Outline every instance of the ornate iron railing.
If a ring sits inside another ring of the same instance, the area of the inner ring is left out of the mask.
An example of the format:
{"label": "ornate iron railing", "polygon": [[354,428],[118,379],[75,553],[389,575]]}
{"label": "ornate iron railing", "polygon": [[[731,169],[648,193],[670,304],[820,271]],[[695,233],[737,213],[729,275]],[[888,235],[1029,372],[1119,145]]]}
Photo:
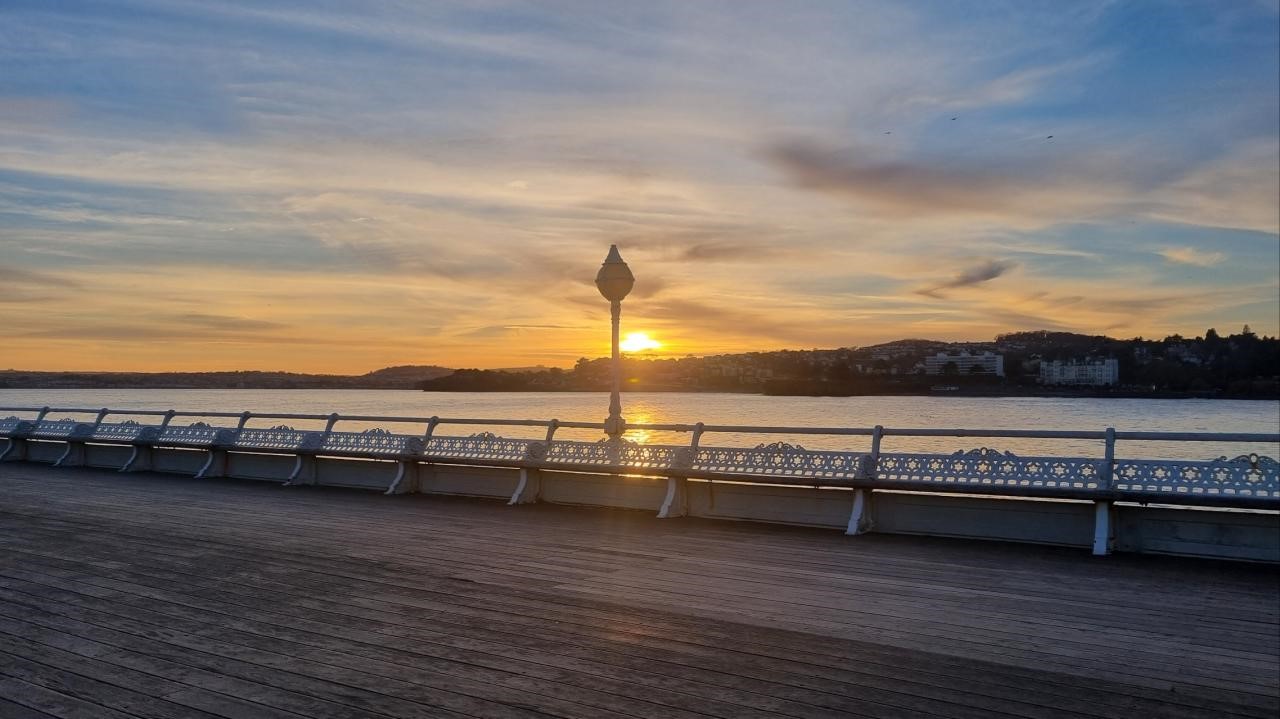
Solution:
{"label": "ornate iron railing", "polygon": [[[739,426],[692,424],[635,424],[628,429],[690,433],[688,445],[640,444],[627,441],[589,442],[555,438],[559,428],[603,430],[603,423],[503,419],[287,414],[17,407],[0,409],[0,428],[0,438],[8,441],[1,458],[11,455],[16,443],[28,440],[89,444],[126,444],[216,451],[285,453],[300,456],[357,456],[421,462],[485,464],[533,469],[564,469],[749,482],[1003,494],[1280,508],[1280,468],[1275,459],[1257,453],[1200,460],[1116,457],[1118,441],[1280,444],[1280,434],[1028,430]],[[963,449],[954,453],[881,453],[885,437],[929,437],[1067,440],[1102,440],[1104,451],[1101,457],[1021,456],[996,448]],[[813,450],[785,442],[762,443],[754,447],[699,446],[706,433],[850,436],[870,438],[868,451]],[[503,437],[489,432],[449,435],[437,431],[445,426],[531,427],[546,430],[544,440]],[[382,427],[363,431],[334,431],[338,422],[379,423],[385,425],[426,425],[423,432],[394,432]],[[302,430],[281,423],[267,428],[246,426],[250,421],[326,421],[324,430]],[[185,426],[170,423],[176,416],[216,421],[235,418],[224,427],[200,420]],[[108,415],[163,418],[155,424],[129,420],[105,423]],[[49,419],[50,413],[95,415],[94,419]]]}

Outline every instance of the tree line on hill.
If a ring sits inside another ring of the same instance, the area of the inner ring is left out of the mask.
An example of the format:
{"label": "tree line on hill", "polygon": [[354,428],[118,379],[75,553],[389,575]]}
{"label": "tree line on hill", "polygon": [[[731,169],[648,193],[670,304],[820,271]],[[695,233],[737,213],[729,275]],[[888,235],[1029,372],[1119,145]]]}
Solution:
{"label": "tree line on hill", "polygon": [[[1127,339],[1044,331],[1003,334],[988,342],[951,343],[912,338],[868,347],[760,352],[701,357],[653,358],[640,355],[623,357],[623,389],[630,391],[705,391],[827,395],[915,394],[948,391],[972,394],[1091,394],[1149,396],[1280,397],[1280,339],[1255,335],[1247,326],[1241,332],[1224,336],[1211,328],[1201,337],[1169,336],[1159,340]],[[332,375],[279,372],[167,372],[153,373],[0,371],[0,388],[419,389],[434,391],[608,391],[612,379],[609,358],[581,359],[571,368],[508,370],[451,369],[430,364],[390,367],[359,375]],[[1108,388],[1045,388],[1038,383],[1040,362],[1056,360],[1087,360],[1091,358],[1115,358],[1119,364],[1120,386]],[[956,350],[974,353],[991,352],[1003,355],[1005,377],[979,372],[922,374],[925,357]]]}
{"label": "tree line on hill", "polygon": [[277,371],[174,372],[52,372],[9,370],[0,371],[0,388],[113,388],[126,389],[149,388],[165,389],[186,388],[215,389],[417,389],[423,381],[452,373],[453,369],[436,366],[411,366],[387,367],[361,375],[308,374]]}
{"label": "tree line on hill", "polygon": [[[1160,340],[1124,339],[1047,331],[1007,333],[990,342],[950,343],[912,338],[869,347],[761,352],[703,357],[663,358],[623,356],[622,385],[626,391],[716,391],[822,395],[912,394],[952,391],[968,394],[1071,394],[1153,396],[1280,397],[1280,339],[1258,336],[1246,327],[1239,333],[1223,337],[1212,328],[1201,337],[1170,336]],[[572,369],[554,368],[528,372],[464,369],[420,383],[426,391],[608,391],[611,379],[609,358],[581,358]],[[1082,361],[1116,358],[1121,378],[1118,387],[1046,388],[1039,383],[1039,364],[1045,360]],[[1005,376],[981,372],[924,374],[924,358],[937,353],[958,350],[974,353],[991,352],[1003,355]]]}

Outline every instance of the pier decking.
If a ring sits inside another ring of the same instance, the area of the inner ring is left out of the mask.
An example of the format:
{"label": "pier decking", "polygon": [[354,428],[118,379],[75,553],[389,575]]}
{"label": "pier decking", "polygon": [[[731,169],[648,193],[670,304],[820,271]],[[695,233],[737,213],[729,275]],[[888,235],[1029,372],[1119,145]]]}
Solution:
{"label": "pier decking", "polygon": [[0,477],[0,717],[30,717],[602,717],[1174,717],[1275,716],[1280,709],[1280,574],[1274,566],[1128,555],[1099,559],[1078,550],[837,532],[695,519],[657,520],[649,513],[535,505],[510,508],[495,503],[419,495],[395,498],[359,492],[5,463]]}

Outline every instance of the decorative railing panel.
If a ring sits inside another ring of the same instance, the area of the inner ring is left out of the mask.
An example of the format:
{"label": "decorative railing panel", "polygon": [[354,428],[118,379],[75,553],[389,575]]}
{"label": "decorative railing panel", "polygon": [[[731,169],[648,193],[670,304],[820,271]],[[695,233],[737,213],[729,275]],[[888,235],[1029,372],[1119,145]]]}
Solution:
{"label": "decorative railing panel", "polygon": [[464,437],[453,437],[443,436],[433,437],[427,442],[424,453],[429,458],[476,460],[489,460],[505,462],[516,462],[526,459],[532,445],[541,446],[542,443],[532,440],[503,438],[486,432]]}
{"label": "decorative railing panel", "polygon": [[1114,475],[1114,488],[1120,491],[1138,493],[1231,497],[1280,498],[1280,464],[1274,459],[1254,454],[1230,459],[1223,457],[1207,461],[1120,460],[1116,464]]}
{"label": "decorative railing panel", "polygon": [[14,416],[8,416],[10,417],[0,418],[0,437],[13,437],[27,435],[33,428],[33,422]]}
{"label": "decorative railing panel", "polygon": [[228,445],[234,440],[235,430],[213,426],[203,422],[196,422],[186,426],[179,426],[169,425],[160,434],[156,444],[166,446],[204,448]]}
{"label": "decorative railing panel", "polygon": [[[60,462],[78,463],[86,442],[125,444],[136,448],[126,470],[147,446],[211,451],[202,474],[225,461],[222,450],[295,454],[300,468],[315,454],[476,464],[506,467],[581,469],[626,474],[628,470],[666,476],[800,484],[954,491],[995,494],[1178,503],[1265,508],[1280,508],[1280,468],[1275,459],[1254,454],[1209,460],[1108,459],[1118,454],[1117,442],[1140,441],[1232,443],[1227,447],[1275,447],[1280,441],[1278,434],[1020,430],[843,428],[722,427],[700,425],[663,425],[662,431],[689,431],[693,446],[647,445],[614,439],[592,442],[551,439],[559,425],[582,429],[597,425],[521,420],[428,419],[428,438],[380,430],[333,432],[336,421],[418,422],[417,418],[322,415],[257,415],[257,419],[326,420],[326,431],[306,431],[283,425],[270,428],[243,428],[251,414],[214,413],[220,417],[239,417],[239,427],[216,427],[201,421],[182,427],[168,423],[176,416],[199,417],[198,413],[82,408],[4,407],[3,412],[40,412],[39,417],[97,414],[97,420],[0,417],[3,456],[25,456],[24,438],[68,444]],[[1103,441],[1105,449],[1097,458],[1039,456],[1027,457],[985,448],[951,454],[879,453],[884,438],[895,437],[997,437]],[[696,447],[705,432],[784,434],[794,429],[796,434],[872,436],[873,452],[815,451],[782,442],[747,447]],[[488,432],[467,436],[431,436],[439,424],[540,426],[548,430],[547,440],[505,438]],[[166,417],[159,427],[136,421],[103,422],[106,416]]]}
{"label": "decorative railing panel", "polygon": [[700,448],[693,460],[692,469],[704,472],[762,476],[847,480],[862,479],[868,476],[870,469],[870,457],[862,453],[808,450],[801,446],[780,442],[762,444],[750,449],[714,447]]}
{"label": "decorative railing panel", "polygon": [[243,428],[239,430],[232,444],[232,449],[267,450],[296,451],[318,450],[322,441],[322,434],[318,432],[299,430],[283,425],[270,428]]}
{"label": "decorative railing panel", "polygon": [[876,476],[878,481],[941,485],[959,485],[975,487],[1012,487],[1087,490],[1105,489],[1103,475],[1106,461],[1086,458],[1021,457],[1005,452],[983,448],[946,455],[924,454],[886,454],[879,457]]}
{"label": "decorative railing panel", "polygon": [[118,423],[103,423],[96,426],[93,431],[89,441],[94,441],[114,443],[138,443],[151,444],[159,435],[159,427],[141,424],[131,420]]}
{"label": "decorative railing panel", "polygon": [[682,459],[687,466],[688,448],[662,445],[644,445],[622,440],[601,440],[597,442],[563,441],[552,442],[546,451],[545,460],[546,464],[610,467],[622,467],[640,469],[669,469],[679,466]]}
{"label": "decorative railing panel", "polygon": [[371,429],[361,432],[332,432],[325,436],[321,449],[321,453],[331,452],[341,454],[400,456],[421,454],[424,446],[421,438],[413,436],[394,434],[384,429]]}
{"label": "decorative railing panel", "polygon": [[74,439],[78,440],[88,438],[93,430],[93,425],[69,418],[58,420],[42,420],[36,423],[29,436],[36,439],[48,439],[59,440]]}

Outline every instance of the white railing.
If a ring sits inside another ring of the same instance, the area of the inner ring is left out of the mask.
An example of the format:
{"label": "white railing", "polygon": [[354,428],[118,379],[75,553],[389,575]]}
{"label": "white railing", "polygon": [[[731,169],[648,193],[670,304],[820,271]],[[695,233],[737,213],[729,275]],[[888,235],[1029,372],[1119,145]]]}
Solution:
{"label": "white railing", "polygon": [[[1209,451],[1199,460],[1119,456],[1116,448],[1126,441],[1192,443],[1205,446],[1280,445],[1280,434],[1117,431],[1112,428],[1096,431],[865,427],[805,427],[687,424],[631,424],[627,430],[687,433],[688,444],[643,444],[622,440],[583,441],[556,437],[560,429],[604,431],[604,423],[490,418],[407,417],[366,415],[176,411],[33,407],[0,407],[0,461],[26,458],[30,443],[65,445],[53,464],[82,464],[88,447],[105,445],[130,446],[131,453],[118,467],[122,471],[150,468],[154,451],[199,450],[206,454],[196,476],[211,477],[225,473],[228,454],[286,455],[294,459],[288,483],[315,483],[317,458],[357,458],[396,462],[398,469],[386,492],[404,492],[421,465],[456,465],[519,469],[519,484],[509,500],[514,504],[537,500],[539,472],[568,472],[657,477],[669,481],[660,516],[679,516],[688,480],[815,488],[842,488],[856,491],[849,533],[863,532],[869,522],[866,510],[869,493],[878,490],[1094,501],[1099,507],[1096,551],[1103,553],[1110,528],[1102,513],[1117,502],[1190,505],[1280,511],[1280,468],[1275,459],[1255,452],[1230,456]],[[952,453],[882,452],[885,438],[938,437],[993,440],[1100,440],[1101,456],[1059,456],[1050,451],[1029,456],[987,447],[968,447]],[[753,447],[703,445],[704,438],[716,434],[867,437],[866,451],[813,450],[784,442],[761,443]],[[541,430],[541,438],[516,438],[466,430],[479,427]],[[323,429],[299,429],[284,423],[290,421],[324,422]],[[352,431],[337,429],[340,423],[378,424],[375,428]],[[251,421],[271,423],[269,427],[248,426]]]}

